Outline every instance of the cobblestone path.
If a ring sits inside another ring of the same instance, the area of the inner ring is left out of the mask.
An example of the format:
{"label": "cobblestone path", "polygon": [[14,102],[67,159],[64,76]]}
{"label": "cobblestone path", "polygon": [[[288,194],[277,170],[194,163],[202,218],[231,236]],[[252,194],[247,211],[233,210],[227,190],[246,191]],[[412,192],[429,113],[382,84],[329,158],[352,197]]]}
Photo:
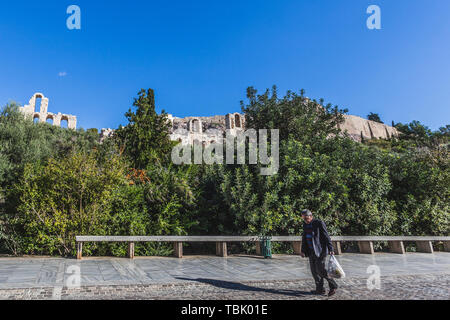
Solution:
{"label": "cobblestone path", "polygon": [[262,299],[275,300],[324,300],[328,299],[337,300],[377,300],[381,299],[398,300],[425,300],[429,299],[444,300],[450,299],[450,273],[441,274],[416,275],[381,277],[381,288],[371,290],[367,289],[367,277],[357,277],[338,280],[340,287],[336,295],[332,297],[313,295],[308,292],[314,287],[312,280],[305,279],[289,280],[249,281],[235,282],[218,280],[198,279],[189,282],[145,285],[89,286],[73,289],[57,287],[18,289],[8,289],[0,290],[0,299],[19,299],[40,300],[55,299],[70,300],[74,299],[93,300],[121,300],[125,299],[142,300],[186,300],[190,299],[199,300],[258,300]]}

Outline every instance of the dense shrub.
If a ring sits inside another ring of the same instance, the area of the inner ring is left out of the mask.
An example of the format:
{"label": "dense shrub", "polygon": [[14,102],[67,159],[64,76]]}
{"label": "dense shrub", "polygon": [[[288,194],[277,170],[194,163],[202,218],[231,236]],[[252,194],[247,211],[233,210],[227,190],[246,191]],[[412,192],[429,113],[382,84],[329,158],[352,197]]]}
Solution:
{"label": "dense shrub", "polygon": [[[21,252],[36,254],[52,254],[67,255],[75,253],[75,236],[86,234],[104,235],[111,211],[111,201],[113,193],[116,188],[126,183],[124,168],[116,156],[99,164],[93,155],[77,153],[60,160],[50,158],[46,165],[27,165],[21,182],[17,185],[15,190],[20,200],[17,208],[17,212],[12,219],[11,224],[17,230],[16,234],[25,235],[16,240]],[[89,252],[89,246],[85,249]]]}
{"label": "dense shrub", "polygon": [[[24,254],[75,255],[74,235],[231,235],[246,234],[296,235],[302,233],[301,209],[308,208],[325,221],[331,234],[338,235],[448,235],[450,231],[450,216],[449,125],[434,132],[416,121],[409,124],[395,124],[402,134],[398,138],[387,140],[376,139],[357,143],[342,135],[338,128],[345,110],[308,99],[304,95],[291,92],[280,99],[275,88],[260,95],[252,87],[247,90],[248,104],[241,103],[248,127],[256,129],[280,129],[280,167],[277,175],[261,176],[260,165],[193,165],[175,166],[170,163],[169,155],[174,143],[169,140],[169,127],[166,114],[156,114],[153,90],[141,91],[133,105],[136,109],[127,111],[128,124],[118,129],[114,137],[100,143],[97,130],[67,130],[44,124],[35,124],[18,112],[16,104],[7,105],[0,114],[0,253]],[[85,254],[126,255],[125,244],[86,244]],[[169,255],[172,251],[170,244],[136,244],[136,255]],[[287,247],[280,245],[275,250],[286,251]]]}

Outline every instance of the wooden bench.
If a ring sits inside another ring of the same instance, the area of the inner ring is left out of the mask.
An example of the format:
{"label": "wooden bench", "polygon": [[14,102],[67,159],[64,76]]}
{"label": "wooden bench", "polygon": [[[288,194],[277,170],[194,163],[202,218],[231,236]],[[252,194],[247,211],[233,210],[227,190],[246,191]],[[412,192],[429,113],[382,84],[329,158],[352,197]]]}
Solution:
{"label": "wooden bench", "polygon": [[[260,240],[258,236],[76,236],[77,250],[77,259],[82,259],[83,242],[123,242],[128,243],[128,258],[134,259],[134,244],[137,242],[173,242],[175,255],[178,259],[183,257],[183,242],[216,242],[216,255],[223,257],[227,257],[227,242],[252,242],[256,243],[256,250],[258,255],[261,254],[259,244]],[[380,241],[387,241],[391,252],[405,254],[403,242],[408,241],[416,242],[418,251],[421,252],[433,253],[432,241],[444,241],[444,250],[450,252],[450,237],[417,237],[401,236],[397,237],[381,236],[331,236],[335,254],[342,254],[341,246],[341,242],[357,242],[361,253],[374,254],[373,242]],[[302,236],[272,236],[272,241],[277,242],[291,242],[294,250],[294,254],[299,255],[301,252]]]}
{"label": "wooden bench", "polygon": [[390,252],[403,254],[405,253],[404,242],[415,242],[417,247],[417,252],[433,253],[432,241],[442,241],[444,244],[444,251],[450,252],[450,236],[335,236],[331,239],[336,243],[340,254],[340,242],[357,242],[361,253],[374,254],[373,242],[388,242]]}

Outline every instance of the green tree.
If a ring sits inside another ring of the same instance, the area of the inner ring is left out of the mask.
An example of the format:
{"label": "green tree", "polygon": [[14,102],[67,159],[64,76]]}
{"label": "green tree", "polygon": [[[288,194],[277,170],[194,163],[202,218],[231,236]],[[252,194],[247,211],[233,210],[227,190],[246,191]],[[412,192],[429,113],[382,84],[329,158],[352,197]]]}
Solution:
{"label": "green tree", "polygon": [[329,104],[324,105],[323,98],[318,102],[305,97],[303,89],[299,95],[289,90],[284,98],[278,98],[276,86],[273,86],[272,91],[267,90],[259,96],[256,89],[250,86],[247,90],[248,105],[241,101],[242,110],[245,114],[246,118],[246,127],[257,129],[280,129],[280,140],[286,140],[290,138],[303,142],[308,140],[310,143],[321,140],[331,135],[336,135],[340,133],[339,126],[344,120],[343,114],[348,111],[345,109],[340,109],[336,106]]}
{"label": "green tree", "polygon": [[368,120],[374,121],[379,123],[383,123],[383,122],[380,117],[379,114],[370,112],[370,113],[367,117]]}
{"label": "green tree", "polygon": [[[62,160],[50,158],[46,165],[27,164],[24,173],[21,183],[16,185],[14,192],[18,195],[19,201],[16,212],[8,221],[10,226],[20,238],[12,239],[16,241],[17,253],[40,254],[56,254],[66,256],[75,254],[75,235],[104,235],[107,228],[111,207],[111,200],[115,189],[120,186],[126,184],[126,169],[119,156],[113,156],[100,164],[93,154],[75,153]],[[86,246],[86,251],[90,252],[90,246]]]}
{"label": "green tree", "polygon": [[7,245],[12,242],[1,241],[12,236],[6,228],[8,224],[3,221],[8,220],[7,214],[16,212],[19,201],[17,194],[13,193],[14,187],[20,182],[27,164],[44,165],[49,158],[61,159],[73,152],[90,152],[95,149],[101,154],[115,153],[109,144],[100,145],[98,141],[98,134],[80,129],[76,131],[64,129],[45,123],[34,124],[31,119],[26,119],[19,110],[17,104],[12,103],[5,106],[0,113],[0,250],[4,250],[6,244],[8,252],[15,250]]}
{"label": "green tree", "polygon": [[170,123],[164,110],[159,116],[155,109],[155,101],[154,92],[151,88],[146,91],[143,89],[138,93],[139,97],[134,100],[133,106],[137,109],[133,112],[131,109],[125,114],[129,122],[125,127],[121,127],[117,130],[115,135],[124,151],[131,161],[134,167],[138,169],[145,169],[148,164],[155,162],[165,164],[169,163],[171,151],[173,144],[169,136]]}

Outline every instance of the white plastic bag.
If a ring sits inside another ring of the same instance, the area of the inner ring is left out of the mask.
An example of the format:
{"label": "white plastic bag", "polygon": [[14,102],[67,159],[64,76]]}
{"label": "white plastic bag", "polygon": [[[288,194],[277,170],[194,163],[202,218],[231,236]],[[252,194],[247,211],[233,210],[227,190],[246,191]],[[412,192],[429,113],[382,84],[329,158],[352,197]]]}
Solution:
{"label": "white plastic bag", "polygon": [[338,279],[341,278],[345,278],[345,273],[343,269],[334,255],[331,255],[328,264],[328,275],[329,277]]}

